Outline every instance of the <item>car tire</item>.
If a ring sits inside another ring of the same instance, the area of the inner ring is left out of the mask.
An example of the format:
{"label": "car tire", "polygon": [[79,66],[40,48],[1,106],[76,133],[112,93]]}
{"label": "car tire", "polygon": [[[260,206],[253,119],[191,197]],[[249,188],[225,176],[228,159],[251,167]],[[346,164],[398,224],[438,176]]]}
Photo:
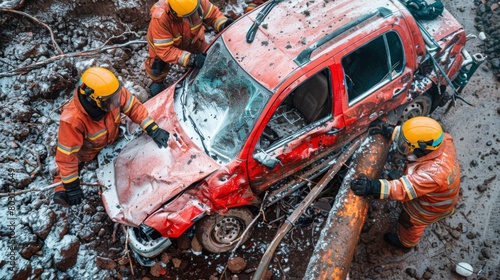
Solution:
{"label": "car tire", "polygon": [[432,106],[432,101],[430,97],[426,92],[424,94],[415,98],[412,101],[400,107],[402,108],[401,114],[398,120],[398,125],[403,123],[407,120],[414,117],[419,116],[429,116]]}
{"label": "car tire", "polygon": [[[212,253],[221,253],[226,252],[235,247],[246,228],[252,221],[254,217],[250,210],[246,207],[241,207],[239,208],[235,208],[229,209],[227,213],[223,214],[216,214],[203,217],[196,225],[196,236],[198,241],[204,248],[206,250]],[[243,243],[251,236],[247,233],[241,243]]]}

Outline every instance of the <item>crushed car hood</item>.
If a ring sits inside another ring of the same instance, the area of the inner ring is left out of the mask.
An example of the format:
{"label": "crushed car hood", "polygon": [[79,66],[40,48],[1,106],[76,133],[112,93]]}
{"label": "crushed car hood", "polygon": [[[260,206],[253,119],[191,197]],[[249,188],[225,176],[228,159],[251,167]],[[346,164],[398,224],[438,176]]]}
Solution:
{"label": "crushed car hood", "polygon": [[150,114],[162,128],[168,131],[171,135],[168,141],[168,147],[160,149],[152,139],[144,133],[127,144],[116,158],[102,167],[99,176],[99,181],[106,187],[102,194],[103,202],[108,214],[113,221],[133,226],[138,226],[152,213],[165,203],[193,184],[201,180],[219,168],[220,166],[195,145],[179,126],[172,105],[174,93],[167,90],[145,104]]}

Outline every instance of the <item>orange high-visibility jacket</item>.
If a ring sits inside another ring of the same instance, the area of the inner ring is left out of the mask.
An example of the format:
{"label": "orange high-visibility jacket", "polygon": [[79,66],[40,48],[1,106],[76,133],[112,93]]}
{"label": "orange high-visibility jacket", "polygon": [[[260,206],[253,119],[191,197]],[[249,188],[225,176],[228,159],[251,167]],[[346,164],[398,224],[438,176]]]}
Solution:
{"label": "orange high-visibility jacket", "polygon": [[[78,163],[92,160],[99,152],[103,148],[107,145],[112,143],[118,138],[121,115],[123,113],[136,123],[141,125],[143,129],[153,122],[147,110],[142,103],[135,98],[128,90],[122,87],[120,91],[120,107],[106,113],[105,117],[98,121],[94,121],[86,112],[78,98],[78,90],[75,90],[74,96],[70,103],[63,107],[61,115],[58,136],[58,142],[55,159],[59,169],[59,173],[61,181],[66,184],[74,181],[79,178],[78,169]],[[56,182],[60,178],[56,178]]]}
{"label": "orange high-visibility jacket", "polygon": [[246,0],[247,7],[245,8],[244,13],[247,13],[253,10],[259,6],[263,4],[269,0]]}
{"label": "orange high-visibility jacket", "polygon": [[459,199],[460,177],[460,168],[452,138],[449,134],[445,133],[445,137],[443,142],[439,148],[427,155],[416,159],[416,160],[407,164],[404,176],[397,180],[380,180],[381,184],[381,190],[380,199],[387,198],[403,202],[403,207],[410,216],[423,224],[429,224],[454,214],[454,207]]}
{"label": "orange high-visibility jacket", "polygon": [[196,12],[192,15],[186,18],[181,18],[174,15],[171,10],[166,0],[160,0],[152,6],[150,11],[151,15],[151,19],[147,34],[149,56],[153,59],[157,57],[169,64],[178,64],[182,66],[187,66],[191,53],[200,53],[204,51],[207,46],[205,39],[205,25],[211,26],[218,32],[220,32],[222,24],[228,20],[217,7],[207,0],[200,0],[200,5]]}

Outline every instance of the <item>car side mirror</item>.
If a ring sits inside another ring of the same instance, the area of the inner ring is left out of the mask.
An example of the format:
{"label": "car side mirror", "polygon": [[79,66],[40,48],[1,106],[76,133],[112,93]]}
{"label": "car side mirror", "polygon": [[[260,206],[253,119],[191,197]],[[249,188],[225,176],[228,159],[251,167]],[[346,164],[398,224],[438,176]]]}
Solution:
{"label": "car side mirror", "polygon": [[279,162],[280,164],[280,160],[276,158],[271,156],[264,151],[262,150],[261,150],[258,152],[253,154],[253,159],[254,159],[258,162],[271,169],[273,169]]}

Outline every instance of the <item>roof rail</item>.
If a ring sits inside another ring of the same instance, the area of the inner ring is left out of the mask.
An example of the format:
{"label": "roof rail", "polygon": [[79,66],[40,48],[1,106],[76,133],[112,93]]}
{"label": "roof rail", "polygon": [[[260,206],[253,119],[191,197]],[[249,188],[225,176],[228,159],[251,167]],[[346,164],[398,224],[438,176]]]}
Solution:
{"label": "roof rail", "polygon": [[315,50],[334,38],[350,29],[363,22],[375,16],[381,16],[385,19],[393,13],[388,9],[384,7],[379,7],[379,8],[361,16],[338,29],[322,38],[315,43],[308,47],[300,53],[294,61],[298,66],[302,66],[309,62],[310,60],[311,53]]}

